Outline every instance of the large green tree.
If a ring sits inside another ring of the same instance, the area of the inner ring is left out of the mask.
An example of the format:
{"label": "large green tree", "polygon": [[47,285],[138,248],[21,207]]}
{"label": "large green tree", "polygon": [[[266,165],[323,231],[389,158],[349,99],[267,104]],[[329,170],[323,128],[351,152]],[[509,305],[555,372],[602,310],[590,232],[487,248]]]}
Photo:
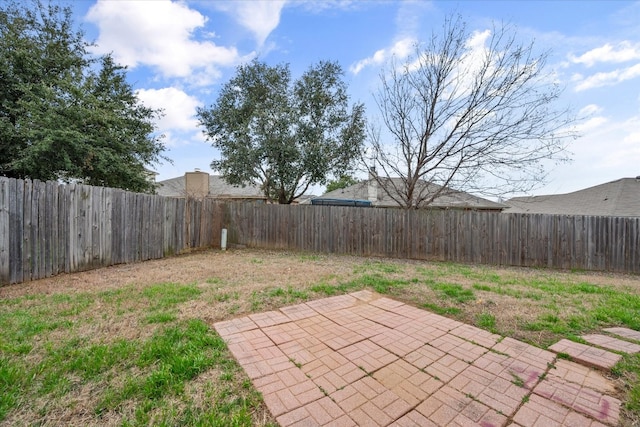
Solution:
{"label": "large green tree", "polygon": [[312,185],[326,183],[329,176],[339,177],[349,171],[360,154],[365,134],[363,104],[356,104],[350,107],[342,69],[336,62],[321,62],[311,67],[296,81],[292,81],[289,65],[269,66],[262,62],[255,60],[238,68],[236,75],[222,87],[219,97],[211,107],[198,109],[198,118],[213,146],[220,150],[221,159],[212,162],[212,168],[220,172],[228,183],[243,185],[250,183],[260,185],[268,199],[287,205],[301,195]]}
{"label": "large green tree", "polygon": [[24,3],[4,2],[0,5],[0,126],[0,175],[30,179],[73,181],[94,185],[117,187],[135,191],[152,192],[155,186],[147,178],[146,168],[163,159],[164,146],[154,124],[160,112],[146,107],[139,102],[131,86],[126,82],[126,69],[116,64],[109,55],[97,58],[90,55],[82,31],[75,29],[71,9],[57,4],[36,1]]}

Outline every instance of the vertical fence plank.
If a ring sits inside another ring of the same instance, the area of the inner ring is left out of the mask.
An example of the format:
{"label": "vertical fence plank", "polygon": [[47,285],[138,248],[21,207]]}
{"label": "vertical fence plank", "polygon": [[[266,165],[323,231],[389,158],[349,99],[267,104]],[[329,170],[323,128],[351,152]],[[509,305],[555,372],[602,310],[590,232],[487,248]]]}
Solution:
{"label": "vertical fence plank", "polygon": [[57,183],[48,180],[47,185],[47,208],[48,212],[47,235],[49,256],[47,262],[47,277],[48,277],[58,274],[57,268],[58,264],[57,242],[58,240],[58,212],[59,208],[58,201],[58,187]]}
{"label": "vertical fence plank", "polygon": [[11,276],[10,271],[10,227],[9,196],[10,198],[9,185],[10,179],[4,177],[0,177],[0,285],[9,284]]}
{"label": "vertical fence plank", "polygon": [[24,180],[9,179],[9,208],[10,230],[11,232],[9,244],[10,276],[10,283],[19,283],[23,281],[23,235],[24,215],[23,217]]}
{"label": "vertical fence plank", "polygon": [[34,231],[35,239],[34,237],[35,243],[33,247],[34,257],[36,261],[37,274],[34,278],[41,278],[46,277],[45,259],[46,243],[44,231],[45,231],[46,205],[46,186],[44,182],[38,181],[34,181],[34,189],[38,189],[34,193],[35,201],[34,199],[35,206],[34,211],[37,219],[35,222],[36,229]]}
{"label": "vertical fence plank", "polygon": [[24,180],[24,190],[22,214],[23,216],[23,237],[22,235],[23,243],[22,247],[23,257],[22,275],[24,281],[30,281],[32,276],[33,264],[31,248],[32,244],[32,184],[32,180]]}
{"label": "vertical fence plank", "polygon": [[102,236],[103,244],[102,248],[103,252],[103,257],[102,261],[103,265],[113,265],[113,252],[112,254],[113,246],[114,229],[113,218],[113,201],[116,190],[110,188],[106,188],[104,194],[103,203],[102,208],[105,216]]}
{"label": "vertical fence plank", "polygon": [[71,185],[64,185],[59,187],[59,199],[60,213],[58,218],[59,230],[59,236],[64,237],[58,243],[58,251],[64,255],[59,258],[59,268],[60,272],[70,272],[70,264],[71,252],[70,248],[71,244],[71,223],[72,219],[71,214]]}

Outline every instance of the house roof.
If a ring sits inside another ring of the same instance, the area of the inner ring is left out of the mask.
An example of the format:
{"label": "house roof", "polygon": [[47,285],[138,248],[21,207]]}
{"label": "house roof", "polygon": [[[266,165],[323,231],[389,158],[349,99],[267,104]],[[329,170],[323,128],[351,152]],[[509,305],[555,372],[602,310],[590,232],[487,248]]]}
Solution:
{"label": "house roof", "polygon": [[640,177],[635,178],[623,178],[581,190],[565,194],[523,197],[513,198],[505,202],[509,207],[504,213],[528,213],[574,215],[640,217]]}
{"label": "house roof", "polygon": [[[213,175],[209,175],[209,197],[220,198],[262,199],[266,198],[258,186],[248,185],[244,187],[240,186],[231,185],[225,182],[221,176]],[[156,194],[168,197],[186,197],[185,176],[180,177],[172,178],[167,180],[159,181],[156,190]]]}
{"label": "house roof", "polygon": [[[398,203],[390,197],[384,189],[377,183],[376,179],[372,178],[347,187],[326,193],[318,198],[335,199],[370,200],[377,207],[398,207]],[[492,210],[501,210],[505,208],[505,205],[464,192],[455,190],[446,187],[441,193],[429,206],[430,208],[451,209],[469,209]],[[433,194],[441,189],[442,186],[432,183],[424,181],[420,181],[417,185],[424,194]],[[403,186],[401,178],[383,178],[381,179],[399,188]],[[393,188],[390,184],[387,188]],[[371,199],[369,196],[371,190]]]}

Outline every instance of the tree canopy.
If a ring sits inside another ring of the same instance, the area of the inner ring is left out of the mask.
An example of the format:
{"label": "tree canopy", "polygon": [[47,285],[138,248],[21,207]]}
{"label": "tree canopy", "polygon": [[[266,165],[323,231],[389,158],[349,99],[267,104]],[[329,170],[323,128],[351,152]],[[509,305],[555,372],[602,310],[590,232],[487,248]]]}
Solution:
{"label": "tree canopy", "polygon": [[360,154],[365,134],[363,104],[355,104],[350,109],[346,85],[342,79],[343,71],[337,63],[323,61],[310,67],[299,79],[292,81],[289,65],[270,66],[257,60],[237,68],[236,75],[222,87],[219,97],[211,107],[198,109],[198,118],[213,146],[220,150],[221,158],[212,162],[212,168],[220,172],[227,182],[240,185],[253,184],[260,185],[268,199],[285,205],[306,192],[310,185],[325,184],[330,176],[338,177],[349,171]]}
{"label": "tree canopy", "polygon": [[358,179],[350,175],[342,175],[338,178],[333,180],[328,181],[326,187],[326,192],[330,192],[335,190],[347,188],[348,187],[356,184],[360,181]]}
{"label": "tree canopy", "polygon": [[[403,64],[393,63],[381,73],[381,85],[375,97],[380,110],[381,126],[371,127],[367,166],[378,173],[378,184],[401,206],[411,208],[426,206],[449,188],[495,196],[513,192],[526,192],[545,180],[545,162],[567,160],[566,143],[574,134],[571,126],[575,121],[568,109],[558,108],[557,102],[562,90],[545,67],[548,53],[536,54],[533,44],[519,44],[514,30],[508,26],[495,27],[490,31],[471,33],[459,18],[449,17],[440,33],[434,32],[428,42],[416,44],[414,53]],[[391,176],[402,178],[398,180],[384,179]],[[425,181],[439,185],[422,185]]]}
{"label": "tree canopy", "polygon": [[141,104],[131,86],[126,80],[126,69],[116,64],[109,55],[97,58],[90,55],[82,31],[74,29],[71,8],[38,1],[25,3],[5,2],[0,7],[0,149],[0,176],[46,180],[76,181],[92,185],[117,187],[135,191],[152,192],[155,185],[147,179],[146,168],[165,158],[161,154],[165,149],[160,136],[155,134],[155,120],[160,113]]}

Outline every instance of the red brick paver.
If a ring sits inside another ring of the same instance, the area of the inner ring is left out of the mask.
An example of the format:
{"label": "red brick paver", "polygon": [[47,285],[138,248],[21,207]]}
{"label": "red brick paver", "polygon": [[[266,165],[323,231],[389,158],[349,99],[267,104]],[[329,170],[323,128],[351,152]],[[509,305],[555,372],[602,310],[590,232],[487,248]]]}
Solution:
{"label": "red brick paver", "polygon": [[601,350],[593,347],[568,340],[562,339],[561,341],[549,347],[550,350],[559,353],[566,353],[574,360],[587,365],[602,369],[609,370],[621,359],[621,356],[605,350]]}
{"label": "red brick paver", "polygon": [[548,372],[548,377],[557,377],[581,386],[587,387],[593,390],[598,390],[605,393],[612,394],[616,391],[612,382],[603,376],[600,371],[566,360],[559,359],[555,361],[552,368]]}
{"label": "red brick paver", "polygon": [[516,423],[523,427],[554,427],[558,426],[579,427],[605,427],[605,425],[597,421],[588,418],[568,408],[548,400],[540,396],[533,394],[528,400],[518,411],[513,418]]}
{"label": "red brick paver", "polygon": [[589,343],[597,346],[611,350],[630,354],[639,353],[640,351],[640,345],[632,343],[609,336],[598,334],[593,334],[589,335],[584,335],[580,337]]}
{"label": "red brick paver", "polygon": [[500,426],[505,424],[508,418],[501,414],[466,395],[448,386],[444,386],[441,390],[441,392],[430,397],[420,404],[416,409],[420,413],[436,425],[440,426],[463,425]]}
{"label": "red brick paver", "polygon": [[540,383],[534,390],[535,394],[548,399],[605,423],[615,425],[619,419],[620,401],[613,397],[605,395],[599,392],[556,377],[549,377]]}
{"label": "red brick paver", "polygon": [[633,340],[640,342],[640,331],[633,330],[628,328],[620,327],[614,327],[612,328],[607,328],[603,331],[628,339]]}
{"label": "red brick paver", "polygon": [[398,356],[397,356],[369,340],[364,340],[357,343],[339,350],[340,353],[357,366],[369,374],[391,363],[398,359]]}
{"label": "red brick paver", "polygon": [[283,415],[277,418],[278,423],[283,427],[294,426],[342,426],[347,427],[356,426],[355,422],[345,414],[343,410],[332,400],[328,397],[324,397],[316,400]]}
{"label": "red brick paver", "polygon": [[[214,324],[231,352],[245,370],[279,424],[283,426],[485,426],[592,426],[617,425],[621,403],[610,395],[614,392],[613,384],[598,371],[557,357],[555,353],[504,337],[363,290],[355,293],[322,299]],[[552,351],[568,353],[577,360],[613,364],[619,355],[564,340],[552,347]]]}
{"label": "red brick paver", "polygon": [[421,371],[409,363],[400,359],[379,370],[373,374],[373,377],[387,388],[393,391],[407,402],[414,406],[422,401],[432,394],[442,386],[443,382]]}

